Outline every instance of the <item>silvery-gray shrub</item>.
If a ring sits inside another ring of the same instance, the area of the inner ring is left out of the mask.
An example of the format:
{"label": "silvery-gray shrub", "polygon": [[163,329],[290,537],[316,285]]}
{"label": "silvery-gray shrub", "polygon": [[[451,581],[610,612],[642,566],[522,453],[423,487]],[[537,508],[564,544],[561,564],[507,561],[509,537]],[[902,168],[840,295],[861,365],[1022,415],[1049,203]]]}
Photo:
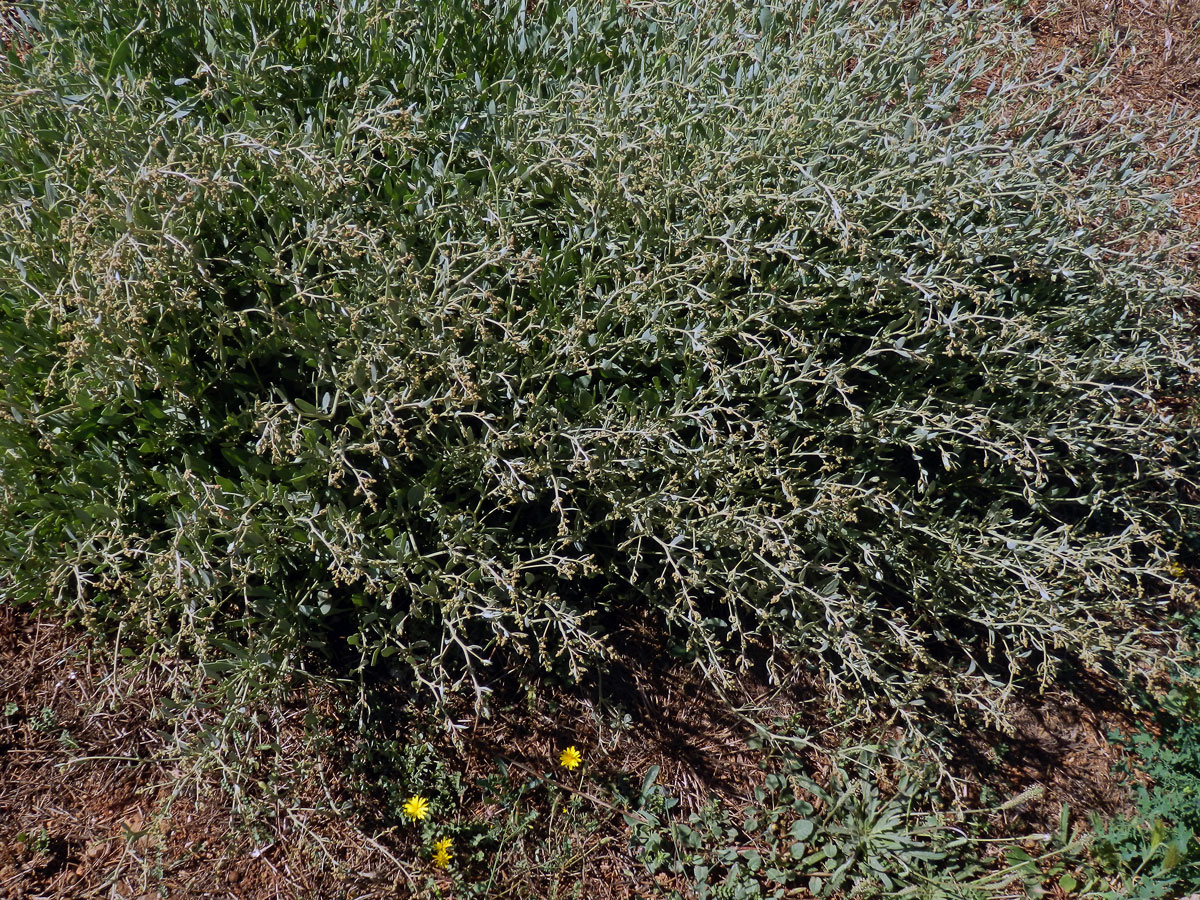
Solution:
{"label": "silvery-gray shrub", "polygon": [[599,663],[633,621],[672,635],[714,677],[758,659],[778,676],[807,666],[834,690],[907,705],[935,698],[986,710],[1013,680],[1051,673],[1058,659],[1110,660],[1131,649],[1131,628],[1166,601],[1170,563],[1193,523],[1194,421],[1179,401],[1192,391],[1194,345],[1177,309],[1194,294],[1154,236],[1173,216],[1159,186],[1186,122],[1159,147],[1077,103],[1070,68],[1037,80],[1007,74],[1003,9],[901,10],[893,3],[562,2],[218,2],[53,0],[27,10],[0,74],[0,580],[6,599],[58,605],[197,654],[215,672],[265,653],[285,670],[312,649],[390,663],[438,695],[466,684],[485,691],[498,662],[529,661],[573,674]]}

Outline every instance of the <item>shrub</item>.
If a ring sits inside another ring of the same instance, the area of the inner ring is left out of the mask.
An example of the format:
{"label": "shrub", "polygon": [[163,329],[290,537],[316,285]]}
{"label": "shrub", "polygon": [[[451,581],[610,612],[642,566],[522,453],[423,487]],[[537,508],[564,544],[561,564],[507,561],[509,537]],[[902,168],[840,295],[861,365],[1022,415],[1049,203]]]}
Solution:
{"label": "shrub", "polygon": [[1193,474],[1194,430],[1159,399],[1189,392],[1194,349],[1171,304],[1195,295],[1150,240],[1172,210],[1151,185],[1165,170],[1140,135],[1090,125],[1065,79],[1001,79],[986,94],[974,85],[1007,58],[1003,10],[900,11],[891,3],[561,2],[235,2],[51,0],[26,13],[0,76],[0,348],[5,374],[0,404],[0,556],[7,599],[63,606],[198,654],[212,672],[245,664],[291,667],[309,650],[383,658],[440,697],[467,684],[486,692],[490,661],[524,659],[577,676],[612,648],[615,620],[635,612],[678,637],[714,678],[761,658],[777,676],[803,661],[831,685],[906,706],[948,696],[959,709],[991,705],[1014,679],[1051,672],[1057,658],[1130,652],[1130,623],[1163,602],[1175,540],[1192,514],[1179,491]]}

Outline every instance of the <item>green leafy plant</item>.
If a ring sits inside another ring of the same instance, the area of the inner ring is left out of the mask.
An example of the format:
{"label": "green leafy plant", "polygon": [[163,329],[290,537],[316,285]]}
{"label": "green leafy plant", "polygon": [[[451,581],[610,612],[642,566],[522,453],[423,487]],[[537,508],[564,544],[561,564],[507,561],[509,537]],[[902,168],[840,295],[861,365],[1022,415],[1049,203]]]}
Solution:
{"label": "green leafy plant", "polygon": [[44,732],[49,732],[58,726],[58,720],[53,708],[47,706],[42,708],[36,716],[32,716],[29,721],[31,726],[35,731]]}
{"label": "green leafy plant", "polygon": [[671,813],[677,802],[654,783],[657,771],[648,772],[638,804],[642,819],[627,818],[642,863],[651,872],[664,871],[683,878],[699,898],[783,898],[802,890],[815,897],[864,897],[977,898],[1009,896],[1016,886],[1038,891],[1047,880],[1067,873],[1047,870],[1062,853],[1037,858],[1017,848],[1022,837],[983,838],[980,833],[996,810],[960,810],[934,791],[925,773],[907,763],[903,752],[859,748],[817,781],[798,758],[786,755],[771,766],[747,807],[736,811],[714,802],[685,818]]}
{"label": "green leafy plant", "polygon": [[[1093,815],[1094,838],[1090,851],[1097,875],[1108,887],[1097,887],[1096,896],[1117,900],[1126,897],[1148,900],[1200,891],[1200,696],[1197,692],[1194,658],[1183,657],[1177,676],[1161,695],[1143,694],[1143,702],[1155,715],[1158,734],[1141,731],[1118,741],[1128,755],[1121,765],[1134,785],[1135,813],[1107,821]],[[1195,620],[1182,623],[1182,632],[1194,639],[1200,632]]]}
{"label": "green leafy plant", "polygon": [[16,836],[16,841],[26,846],[34,854],[43,855],[49,852],[51,845],[51,837],[45,825],[32,832],[19,832]]}

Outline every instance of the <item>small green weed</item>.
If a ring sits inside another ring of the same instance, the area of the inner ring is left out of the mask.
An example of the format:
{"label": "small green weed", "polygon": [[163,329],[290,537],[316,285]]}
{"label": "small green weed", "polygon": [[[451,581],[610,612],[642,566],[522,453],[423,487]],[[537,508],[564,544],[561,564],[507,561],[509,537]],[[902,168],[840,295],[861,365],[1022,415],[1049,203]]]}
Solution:
{"label": "small green weed", "polygon": [[1002,894],[1023,874],[983,851],[988,844],[977,836],[972,821],[984,822],[983,811],[949,812],[920,770],[913,770],[898,748],[886,753],[866,747],[846,756],[820,784],[798,758],[786,755],[774,760],[748,807],[735,811],[715,802],[682,820],[670,815],[676,804],[654,781],[657,771],[649,772],[638,801],[645,822],[627,819],[643,865],[651,872],[664,871],[686,878],[699,898],[781,898],[802,890],[816,897],[850,896],[972,898]]}
{"label": "small green weed", "polygon": [[39,855],[43,855],[49,852],[51,845],[50,833],[44,825],[32,832],[20,832],[15,836],[16,841],[23,844],[32,852]]}
{"label": "small green weed", "polygon": [[56,715],[54,711],[51,707],[47,706],[41,709],[38,714],[30,718],[30,725],[35,731],[46,732],[53,730],[58,724]]}
{"label": "small green weed", "polygon": [[[1143,731],[1126,738],[1114,736],[1129,754],[1122,766],[1134,787],[1136,810],[1134,816],[1105,822],[1095,817],[1091,854],[1096,873],[1110,885],[1096,894],[1108,900],[1149,900],[1200,891],[1200,693],[1197,689],[1199,670],[1193,657],[1192,667],[1183,666],[1163,695],[1142,694],[1144,703],[1154,714],[1159,735]],[[1193,641],[1200,633],[1200,619],[1181,623]]]}

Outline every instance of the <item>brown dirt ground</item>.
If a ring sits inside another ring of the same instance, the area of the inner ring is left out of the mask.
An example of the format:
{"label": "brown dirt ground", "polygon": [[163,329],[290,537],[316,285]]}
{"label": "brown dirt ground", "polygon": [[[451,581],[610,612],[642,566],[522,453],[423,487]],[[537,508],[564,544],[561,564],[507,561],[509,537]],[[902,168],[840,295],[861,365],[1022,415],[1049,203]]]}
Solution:
{"label": "brown dirt ground", "polygon": [[[1083,63],[1104,59],[1116,62],[1119,73],[1096,93],[1110,110],[1129,109],[1153,119],[1164,119],[1171,114],[1200,114],[1200,0],[1032,0],[1024,9],[1024,17],[1036,41],[1034,63],[1048,70],[1068,52]],[[1176,205],[1184,222],[1194,226],[1200,225],[1200,188],[1177,193]],[[1200,167],[1200,155],[1182,162],[1193,178]],[[1192,254],[1190,258],[1200,261],[1200,255]]]}
{"label": "brown dirt ground", "polygon": [[1048,0],[1032,0],[1023,11],[1037,43],[1036,52],[1048,67],[1068,49],[1087,59],[1106,57],[1120,63],[1121,73],[1101,91],[1100,97],[1147,112],[1166,110],[1173,104],[1190,109],[1200,108],[1200,4],[1194,0]]}
{"label": "brown dirt ground", "polygon": [[[348,881],[371,882],[364,873],[389,871],[386,855],[351,835],[336,817],[323,812],[299,813],[256,832],[235,821],[230,795],[216,787],[198,792],[184,776],[189,761],[176,752],[155,704],[169,694],[164,673],[132,673],[107,654],[101,655],[74,629],[28,617],[0,606],[0,897],[6,900],[208,898],[341,897]],[[282,744],[297,738],[300,730],[278,736]]]}
{"label": "brown dirt ground", "polygon": [[[258,808],[248,823],[214,773],[196,780],[158,708],[171,691],[167,669],[134,671],[109,649],[99,653],[78,630],[0,607],[0,900],[203,898],[241,899],[434,897],[451,886],[428,864],[427,855],[404,830],[372,824],[369,803],[344,816],[353,787],[336,752],[315,761],[316,770],[283,773],[286,798],[312,797],[307,809]],[[744,802],[760,771],[746,744],[749,727],[687,667],[663,666],[653,649],[630,639],[627,653],[601,682],[555,691],[531,703],[518,696],[495,698],[490,719],[469,718],[456,754],[467,781],[492,774],[503,759],[517,779],[545,771],[559,749],[573,743],[585,751],[588,771],[583,779],[555,779],[566,790],[578,793],[600,826],[573,855],[559,857],[553,869],[523,859],[546,845],[516,843],[502,857],[510,869],[489,896],[534,897],[584,896],[620,900],[645,896],[646,883],[628,849],[625,827],[600,785],[659,766],[661,783],[690,811],[715,796],[735,806]],[[1110,729],[1132,727],[1111,687],[1093,679],[1073,692],[1059,691],[1034,700],[1015,712],[1015,734],[977,733],[965,742],[958,764],[961,774],[1005,799],[1037,785],[1043,794],[1009,813],[1011,825],[1048,831],[1063,804],[1116,813],[1126,800],[1126,790],[1111,765],[1119,756],[1105,738]],[[340,716],[327,697],[296,691],[271,738],[282,746],[284,759],[313,754],[304,741],[303,715],[311,711],[332,721]],[[747,681],[738,694],[743,704],[787,717],[834,748],[842,736],[813,710]],[[485,795],[465,797],[472,818],[484,820],[508,814]],[[825,755],[819,746],[809,758],[820,769]],[[202,716],[190,724],[193,733],[212,723]],[[386,707],[385,689],[373,703]]]}
{"label": "brown dirt ground", "polygon": [[[194,778],[157,706],[172,690],[166,670],[137,670],[92,648],[78,631],[0,607],[0,900],[145,900],[156,898],[244,900],[407,897],[449,888],[403,838],[391,831],[372,835],[355,818],[336,815],[349,786],[333,758],[290,777],[295,796],[312,795],[311,809],[259,811],[250,825],[236,813],[230,791]],[[589,685],[533,707],[514,697],[496,704],[497,716],[475,722],[462,736],[461,756],[466,774],[485,774],[499,757],[540,772],[557,748],[572,742],[586,749],[597,774],[662,767],[661,781],[690,807],[715,794],[736,800],[756,776],[756,765],[745,747],[746,725],[683,668],[664,667],[633,649],[609,683]],[[1113,767],[1119,756],[1106,735],[1138,725],[1125,715],[1110,683],[1089,679],[1030,701],[1015,714],[1015,734],[980,733],[964,739],[959,764],[963,775],[1006,796],[1039,785],[1043,794],[1010,814],[1025,825],[1046,828],[1063,804],[1115,813],[1127,802],[1123,778]],[[1115,57],[1125,66],[1099,98],[1153,117],[1174,108],[1200,111],[1200,0],[1032,1],[1023,9],[1042,60],[1050,66],[1066,52]],[[525,870],[523,884],[502,885],[506,896],[629,898],[644,895],[625,845],[609,836],[599,836],[557,874]],[[299,695],[274,740],[301,753],[304,712],[336,715],[325,699]],[[826,724],[761,688],[744,688],[744,701],[799,715],[811,731],[829,733]],[[1187,222],[1200,223],[1200,191],[1179,195],[1177,204]],[[629,721],[612,723],[604,698],[617,694]]]}

